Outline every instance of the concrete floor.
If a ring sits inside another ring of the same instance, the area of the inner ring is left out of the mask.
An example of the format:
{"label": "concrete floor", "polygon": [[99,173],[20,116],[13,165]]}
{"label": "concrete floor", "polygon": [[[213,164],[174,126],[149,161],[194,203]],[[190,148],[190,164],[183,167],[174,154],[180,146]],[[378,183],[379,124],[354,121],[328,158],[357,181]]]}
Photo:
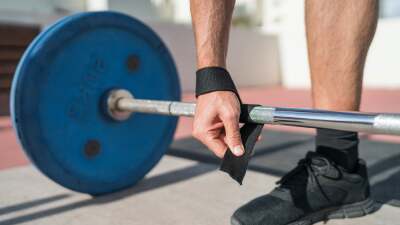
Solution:
{"label": "concrete floor", "polygon": [[[5,170],[0,173],[0,179],[2,183],[0,187],[0,225],[27,224],[54,225],[74,224],[119,225],[152,225],[156,224],[171,225],[218,225],[228,224],[231,213],[239,206],[247,201],[272,189],[277,178],[271,175],[252,171],[248,171],[244,185],[240,186],[235,183],[223,173],[218,171],[215,165],[169,156],[165,156],[159,164],[136,186],[127,190],[106,196],[94,198],[84,194],[75,193],[57,185],[45,177],[31,166],[18,167]],[[390,205],[384,205],[375,213],[362,218],[329,221],[328,225],[400,225],[400,209]]]}

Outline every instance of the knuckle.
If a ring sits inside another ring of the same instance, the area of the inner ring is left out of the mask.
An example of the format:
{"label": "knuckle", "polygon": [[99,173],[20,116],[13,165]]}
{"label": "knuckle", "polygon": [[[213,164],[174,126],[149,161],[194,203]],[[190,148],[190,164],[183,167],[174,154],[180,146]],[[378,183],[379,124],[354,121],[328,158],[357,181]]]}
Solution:
{"label": "knuckle", "polygon": [[241,138],[240,133],[238,132],[234,132],[232,133],[227,136],[229,139],[237,140],[240,140]]}
{"label": "knuckle", "polygon": [[238,116],[238,115],[237,113],[232,111],[229,111],[225,113],[224,116],[226,119],[231,120],[237,120]]}
{"label": "knuckle", "polygon": [[237,137],[233,138],[228,138],[228,139],[227,141],[230,146],[233,147],[237,145],[241,144],[241,140],[240,137]]}

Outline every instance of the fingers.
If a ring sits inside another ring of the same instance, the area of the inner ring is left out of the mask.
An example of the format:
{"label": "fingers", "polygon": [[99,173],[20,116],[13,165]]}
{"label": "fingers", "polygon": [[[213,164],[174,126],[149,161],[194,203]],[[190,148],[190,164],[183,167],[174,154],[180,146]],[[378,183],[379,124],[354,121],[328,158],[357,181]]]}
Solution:
{"label": "fingers", "polygon": [[243,155],[244,151],[244,148],[242,142],[240,133],[239,120],[239,115],[234,113],[229,114],[221,117],[224,124],[226,136],[225,139],[227,144],[234,155],[239,156]]}
{"label": "fingers", "polygon": [[221,128],[222,130],[224,124],[220,123],[221,125],[215,129],[207,132],[203,132],[203,130],[200,126],[198,129],[194,129],[192,135],[201,142],[209,148],[218,158],[223,158],[225,153],[228,148],[226,144],[223,140],[223,134],[221,134]]}
{"label": "fingers", "polygon": [[193,128],[192,135],[202,143],[218,157],[222,159],[228,147],[222,139],[221,141],[221,136],[223,136],[223,130],[224,126],[222,122],[215,119],[217,115],[217,111],[209,114],[210,115],[214,115],[214,119],[206,117],[195,117]]}
{"label": "fingers", "polygon": [[226,150],[227,152],[228,147],[225,143],[225,142],[218,138],[219,139],[216,139],[208,140],[204,142],[206,145],[217,157],[222,158],[224,157]]}
{"label": "fingers", "polygon": [[240,103],[235,93],[228,91],[216,91],[199,96],[197,100],[196,110],[194,119],[193,130],[193,136],[204,144],[219,157],[222,158],[229,147],[234,155],[239,156],[243,154],[244,150],[239,130]]}

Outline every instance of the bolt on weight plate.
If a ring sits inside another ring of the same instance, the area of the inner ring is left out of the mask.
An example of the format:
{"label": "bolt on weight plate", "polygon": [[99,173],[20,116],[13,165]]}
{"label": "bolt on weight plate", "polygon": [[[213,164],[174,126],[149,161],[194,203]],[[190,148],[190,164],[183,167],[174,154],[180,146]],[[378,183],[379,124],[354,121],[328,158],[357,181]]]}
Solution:
{"label": "bolt on weight plate", "polygon": [[137,70],[139,68],[140,62],[139,57],[136,55],[129,55],[126,61],[126,65],[129,71],[133,72]]}
{"label": "bolt on weight plate", "polygon": [[[148,27],[136,19],[120,13],[110,12],[87,12],[65,17],[41,33],[29,46],[18,65],[13,81],[10,101],[13,125],[23,148],[33,163],[47,176],[63,186],[76,191],[97,195],[114,192],[131,186],[143,178],[146,174],[160,159],[172,141],[177,121],[177,117],[167,117],[137,113],[128,119],[117,123],[104,114],[102,106],[104,93],[112,89],[125,89],[141,98],[176,101],[180,100],[180,89],[178,77],[174,62],[166,47],[158,36]],[[128,60],[130,68],[136,68],[134,77],[124,64],[134,51],[139,60]]]}
{"label": "bolt on weight plate", "polygon": [[101,147],[100,143],[96,140],[88,140],[85,145],[84,147],[84,151],[85,155],[89,158],[91,158],[99,154],[100,152]]}

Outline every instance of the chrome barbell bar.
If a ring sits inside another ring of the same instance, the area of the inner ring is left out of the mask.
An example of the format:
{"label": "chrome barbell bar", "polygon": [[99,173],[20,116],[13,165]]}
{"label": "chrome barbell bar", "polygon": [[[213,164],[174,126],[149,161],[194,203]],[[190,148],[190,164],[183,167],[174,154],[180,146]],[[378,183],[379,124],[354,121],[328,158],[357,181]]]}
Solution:
{"label": "chrome barbell bar", "polygon": [[[265,106],[255,106],[249,113],[249,117],[251,122],[267,124],[295,126],[313,128],[325,128],[367,133],[400,135],[400,114],[378,113],[346,112],[296,108],[271,107]],[[130,114],[134,112],[156,114],[175,116],[181,116],[194,117],[196,104],[183,102],[136,99],[126,90],[118,89],[110,92],[107,102],[108,113],[113,119],[122,120],[129,118]]]}

